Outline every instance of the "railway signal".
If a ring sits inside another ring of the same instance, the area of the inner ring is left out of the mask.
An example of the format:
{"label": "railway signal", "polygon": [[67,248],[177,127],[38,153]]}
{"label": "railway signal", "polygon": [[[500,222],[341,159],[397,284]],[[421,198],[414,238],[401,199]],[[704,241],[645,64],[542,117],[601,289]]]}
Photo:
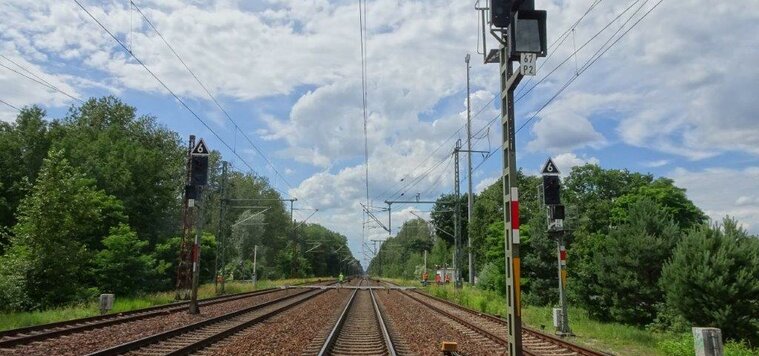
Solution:
{"label": "railway signal", "polygon": [[[514,90],[525,75],[537,75],[536,59],[547,55],[546,36],[546,11],[535,11],[534,0],[489,0],[489,7],[480,7],[479,0],[474,9],[481,11],[482,20],[483,59],[485,63],[499,63],[501,109],[503,164],[504,224],[505,256],[508,332],[509,338],[507,351],[509,355],[522,355],[520,263],[519,238],[517,176],[515,132]],[[488,52],[486,35],[489,31],[499,43],[499,49]],[[521,61],[519,69],[515,72],[512,61]],[[490,11],[490,21],[485,21],[486,11]]]}
{"label": "railway signal", "polygon": [[[199,307],[197,301],[197,292],[199,283],[200,259],[200,239],[202,231],[202,222],[200,206],[202,187],[207,184],[208,168],[208,159],[209,151],[202,138],[192,149],[190,155],[190,169],[188,190],[194,192],[194,199],[198,200],[196,211],[197,215],[195,230],[195,236],[194,243],[192,247],[192,282],[191,299],[189,305],[189,314],[199,314]],[[192,203],[187,205],[191,207],[197,204]]]}
{"label": "railway signal", "polygon": [[548,223],[548,235],[556,237],[557,245],[560,308],[554,309],[554,324],[557,329],[557,334],[562,336],[573,335],[569,326],[567,301],[566,300],[566,278],[567,274],[566,267],[565,231],[563,222],[565,218],[565,207],[560,202],[560,185],[559,170],[549,157],[541,172],[543,179],[543,185],[542,183],[544,202],[546,208]]}

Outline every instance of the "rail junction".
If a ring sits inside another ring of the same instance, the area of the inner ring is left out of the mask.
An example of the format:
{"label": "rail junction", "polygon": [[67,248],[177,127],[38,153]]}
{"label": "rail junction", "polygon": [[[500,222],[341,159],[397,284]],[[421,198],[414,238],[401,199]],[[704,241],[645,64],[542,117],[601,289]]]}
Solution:
{"label": "rail junction", "polygon": [[[248,355],[254,354],[345,355],[505,355],[508,342],[507,322],[502,318],[477,312],[433,296],[419,289],[396,286],[389,283],[364,279],[353,279],[340,286],[331,280],[320,284],[290,286],[224,296],[201,301],[201,315],[188,315],[186,302],[0,332],[0,355],[68,354],[73,355]],[[582,355],[595,356],[604,354],[529,328],[522,328],[523,352],[527,355]],[[445,353],[442,348],[443,341],[453,348]]]}

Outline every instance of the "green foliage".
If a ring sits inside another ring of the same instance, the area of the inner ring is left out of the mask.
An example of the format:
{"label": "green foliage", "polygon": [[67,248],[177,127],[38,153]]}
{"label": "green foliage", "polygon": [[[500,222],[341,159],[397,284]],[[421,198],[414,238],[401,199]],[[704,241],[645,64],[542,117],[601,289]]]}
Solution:
{"label": "green foliage", "polygon": [[149,242],[139,240],[137,235],[128,225],[122,224],[111,229],[109,234],[103,241],[104,249],[95,254],[93,270],[97,285],[103,292],[114,293],[121,296],[150,290],[152,282],[156,279],[156,262],[152,256],[143,254]]}
{"label": "green foliage", "polygon": [[[137,109],[113,97],[88,100],[80,106],[71,108],[65,118],[52,120],[38,107],[24,108],[14,123],[0,122],[0,272],[0,309],[42,308],[91,298],[101,290],[114,291],[122,295],[169,289],[174,286],[179,252],[179,230],[182,190],[184,186],[186,149],[178,134],[159,125],[154,117],[139,115]],[[361,268],[350,253],[345,237],[315,225],[303,225],[296,230],[280,194],[263,177],[230,169],[225,178],[222,174],[221,155],[213,150],[210,155],[209,184],[204,187],[198,220],[203,229],[201,245],[201,280],[213,281],[216,268],[217,241],[210,231],[216,232],[224,252],[218,262],[226,264],[228,274],[250,275],[253,246],[258,246],[258,277],[280,278],[288,275],[337,274],[340,269],[356,271]],[[255,215],[253,225],[233,232],[232,224]],[[251,198],[242,205],[262,206],[266,209],[241,209],[231,202]],[[304,255],[311,243],[321,243],[320,247]],[[220,214],[222,198],[228,199],[224,216]]]}
{"label": "green foliage", "polygon": [[744,341],[739,341],[729,340],[724,343],[724,355],[729,356],[759,356],[759,348],[752,348]]}
{"label": "green foliage", "polygon": [[[93,300],[40,311],[16,311],[4,313],[0,313],[0,331],[5,330],[87,317],[99,315],[99,305],[97,301]],[[111,313],[118,313],[176,302],[174,290],[133,296],[116,296]],[[258,281],[255,287],[250,281],[238,282],[230,282],[226,284],[226,292],[231,293],[239,293],[301,283],[311,283],[316,282],[317,278],[291,279],[271,281],[267,280]],[[216,287],[212,283],[200,285],[198,291],[199,300],[216,296]]]}
{"label": "green foliage", "polygon": [[726,218],[721,225],[703,226],[692,231],[678,244],[671,262],[665,266],[662,275],[661,285],[665,290],[667,303],[675,307],[684,318],[695,325],[720,327],[726,338],[734,339],[739,338],[746,339],[754,345],[759,344],[759,268],[759,239],[749,236],[734,219]]}
{"label": "green foliage", "polygon": [[315,276],[335,276],[342,272],[346,274],[356,273],[355,267],[358,267],[358,261],[353,258],[347,245],[347,238],[340,234],[332,231],[318,224],[307,224],[300,227],[297,231],[297,236],[301,244],[301,248],[304,257],[310,267],[311,274]]}
{"label": "green foliage", "polygon": [[632,173],[627,170],[619,170],[615,169],[605,170],[596,165],[587,165],[574,167],[569,175],[563,182],[562,199],[566,205],[576,207],[577,224],[574,228],[583,234],[608,233],[611,222],[610,212],[614,201],[625,194],[631,193],[643,186],[653,182],[653,176],[649,174]]}
{"label": "green foliage", "polygon": [[179,216],[179,194],[183,186],[185,150],[177,134],[158,125],[152,116],[137,116],[136,109],[113,97],[105,97],[98,99],[90,99],[79,107],[73,107],[57,129],[53,131],[55,148],[64,150],[66,158],[85,175],[94,179],[98,187],[121,200],[129,220],[129,224],[141,238],[155,243],[160,236],[165,236],[174,232]]}
{"label": "green foliage", "polygon": [[[670,356],[693,356],[695,353],[694,349],[695,347],[692,333],[684,333],[679,335],[675,335],[670,338],[663,339],[657,343],[657,348],[663,355]],[[723,343],[724,356],[755,356],[759,355],[759,349],[752,349],[747,343],[742,341],[740,342],[729,340]]]}
{"label": "green foliage", "polygon": [[450,265],[451,256],[445,240],[438,238],[433,241],[432,228],[423,219],[414,219],[405,222],[396,236],[388,239],[383,243],[377,257],[373,259],[368,267],[368,273],[376,275],[380,275],[393,278],[420,279],[424,269],[424,251],[429,251],[427,265],[429,270],[433,270],[435,265]]}
{"label": "green foliage", "polygon": [[546,215],[538,214],[533,214],[526,224],[523,224],[520,233],[522,240],[520,253],[522,257],[522,290],[524,303],[535,305],[546,305],[558,303],[558,250],[556,238],[547,233]]}
{"label": "green foliage", "polygon": [[490,224],[503,221],[503,195],[502,180],[499,179],[475,197],[473,206],[472,221],[469,225],[469,232],[472,238],[472,245],[474,248],[474,255],[476,266],[482,268],[491,261],[485,257],[487,251],[496,247],[486,243],[486,241]]}
{"label": "green foliage", "polygon": [[608,319],[633,324],[643,325],[652,322],[656,316],[657,304],[663,302],[663,294],[658,282],[663,264],[670,256],[680,236],[678,227],[663,209],[650,200],[639,200],[629,207],[629,219],[614,230],[596,246],[598,250],[589,266],[590,270],[584,272],[594,277],[586,280],[580,277],[575,289],[578,293],[588,295],[590,300],[585,306],[591,314],[603,319]]}
{"label": "green foliage", "polygon": [[[153,257],[157,261],[157,265],[156,269],[161,277],[159,277],[162,288],[156,288],[160,290],[173,287],[170,281],[175,281],[181,242],[181,237],[175,236],[156,246]],[[200,278],[201,282],[209,282],[214,280],[217,252],[217,242],[215,236],[206,232],[201,236],[200,245],[201,249],[200,254]],[[194,239],[189,242],[193,243]]]}
{"label": "green foliage", "polygon": [[0,311],[23,310],[30,308],[32,304],[27,293],[27,275],[31,267],[29,261],[31,260],[27,250],[19,246],[14,248],[14,252],[0,257]]}
{"label": "green foliage", "polygon": [[702,223],[707,219],[704,213],[693,204],[687,197],[685,193],[685,189],[677,188],[672,180],[667,178],[658,178],[650,184],[639,187],[635,192],[626,194],[615,200],[611,212],[612,216],[612,220],[618,223],[628,220],[628,212],[632,205],[642,200],[649,200],[654,202],[661,207],[664,212],[673,219],[681,228],[686,229]]}
{"label": "green foliage", "polygon": [[695,354],[694,349],[694,340],[692,334],[686,333],[675,337],[662,340],[657,343],[657,349],[664,353],[665,355],[674,356],[692,356]]}
{"label": "green foliage", "polygon": [[505,276],[504,265],[499,265],[493,262],[487,262],[478,275],[479,280],[478,283],[478,287],[484,290],[496,291],[500,294],[503,294],[505,290]]}
{"label": "green foliage", "polygon": [[[0,226],[12,227],[16,222],[16,211],[23,197],[28,194],[31,187],[30,183],[35,181],[43,160],[46,156],[51,142],[48,123],[44,121],[45,111],[38,107],[34,106],[29,108],[23,108],[19,114],[15,123],[0,122],[0,175]],[[0,235],[0,245],[9,242]]]}
{"label": "green foliage", "polygon": [[[445,241],[449,245],[454,245],[455,227],[455,221],[454,223],[456,200],[453,194],[444,194],[439,197],[434,205],[430,214],[431,219],[436,228],[436,237]],[[459,200],[460,208],[460,215],[459,220],[461,223],[461,231],[462,241],[467,241],[467,199],[466,195],[461,195]]]}
{"label": "green foliage", "polygon": [[106,235],[110,228],[126,220],[119,200],[95,188],[94,184],[69,164],[60,151],[51,151],[50,157],[45,160],[32,192],[23,200],[19,209],[19,221],[14,229],[15,235],[7,258],[18,260],[20,264],[27,266],[26,275],[26,287],[29,298],[39,307],[57,305],[91,295],[92,291],[86,289],[90,277],[88,268],[93,251],[101,247],[100,238]]}

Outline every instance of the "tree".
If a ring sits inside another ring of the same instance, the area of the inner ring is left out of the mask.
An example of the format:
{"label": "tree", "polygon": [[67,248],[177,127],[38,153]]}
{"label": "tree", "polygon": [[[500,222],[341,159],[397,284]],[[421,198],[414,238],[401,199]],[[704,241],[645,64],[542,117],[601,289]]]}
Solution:
{"label": "tree", "polygon": [[734,219],[727,217],[721,223],[710,226],[701,226],[689,232],[677,246],[671,261],[664,267],[660,284],[666,294],[667,304],[674,307],[685,319],[697,326],[710,326],[719,327],[728,339],[746,339],[753,345],[759,344],[759,277],[759,238],[750,236],[738,224]]}
{"label": "tree", "polygon": [[468,225],[472,240],[472,245],[474,248],[474,256],[477,267],[483,268],[491,261],[486,258],[486,254],[489,249],[497,249],[497,247],[486,243],[489,226],[495,222],[501,222],[503,225],[503,195],[502,180],[498,179],[479,194],[475,196],[471,223]]}
{"label": "tree", "polygon": [[141,292],[153,290],[157,277],[156,263],[154,257],[144,253],[149,242],[139,240],[138,235],[127,225],[121,224],[110,229],[110,234],[103,241],[104,249],[100,251],[94,256],[93,269],[97,285],[101,291],[113,293],[120,295],[129,295]]}
{"label": "tree", "polygon": [[[0,172],[0,226],[11,227],[16,223],[16,211],[20,202],[28,193],[31,187],[31,182],[35,181],[43,160],[47,155],[51,142],[48,123],[44,121],[45,111],[38,107],[23,108],[17,117],[16,122],[12,124],[0,122],[0,167],[4,167]],[[0,244],[8,241],[0,240]]]}
{"label": "tree", "polygon": [[582,300],[587,310],[593,315],[602,319],[610,319],[626,323],[642,325],[652,322],[656,316],[657,304],[664,302],[662,290],[658,283],[663,265],[670,256],[680,237],[680,230],[667,212],[651,200],[641,199],[630,205],[627,220],[597,244],[598,250],[594,255],[591,263],[577,267],[587,269],[578,274],[577,283],[572,284],[577,294],[585,296]]}
{"label": "tree", "polygon": [[115,198],[96,188],[93,181],[71,166],[61,151],[51,151],[50,155],[44,162],[31,194],[21,202],[18,215],[18,223],[14,228],[14,236],[8,258],[13,259],[26,266],[26,292],[34,305],[44,307],[58,305],[88,296],[87,287],[91,281],[88,267],[93,251],[100,249],[102,237],[106,236],[110,228],[126,220],[121,203]]}
{"label": "tree", "polygon": [[[456,199],[453,194],[444,194],[439,197],[433,207],[430,216],[433,223],[438,230],[436,231],[437,237],[446,241],[449,245],[453,245],[455,233],[454,222]],[[462,247],[466,246],[467,236],[467,198],[465,194],[459,198],[460,208],[461,235]]]}
{"label": "tree", "polygon": [[424,265],[424,252],[432,250],[428,263],[428,268],[433,269],[434,264],[450,263],[446,256],[448,247],[443,239],[437,239],[437,245],[433,246],[433,234],[427,222],[419,218],[405,221],[397,235],[386,240],[381,246],[377,257],[371,261],[368,271],[372,273],[378,273],[380,260],[382,265],[382,275],[387,277],[413,279],[420,278]]}
{"label": "tree", "polygon": [[614,169],[606,170],[597,165],[587,164],[583,166],[574,167],[569,175],[563,182],[563,200],[566,205],[576,207],[578,224],[574,229],[581,231],[580,236],[596,233],[608,233],[611,220],[610,211],[614,200],[628,193],[634,192],[640,187],[653,182],[653,176],[649,174],[643,174]]}
{"label": "tree", "polygon": [[533,214],[531,218],[521,225],[520,236],[522,240],[520,253],[522,257],[522,290],[524,294],[523,299],[525,303],[535,305],[547,305],[558,302],[558,278],[557,245],[556,238],[547,233],[546,215]]}
{"label": "tree", "polygon": [[[177,236],[170,238],[163,242],[155,246],[154,257],[158,264],[157,270],[162,275],[161,282],[166,288],[170,288],[174,286],[172,283],[176,281],[176,273],[179,260],[179,254],[181,241],[181,237]],[[213,281],[217,249],[217,243],[214,235],[207,233],[203,233],[200,242],[200,281],[203,283]]]}
{"label": "tree", "polygon": [[184,170],[186,149],[176,133],[158,125],[155,118],[148,116],[137,116],[137,110],[114,97],[106,97],[98,99],[90,99],[78,107],[72,107],[57,129],[53,131],[55,148],[63,150],[67,159],[84,174],[94,179],[98,187],[122,201],[131,226],[141,238],[155,244],[159,238],[175,233],[179,219],[180,193],[184,186]]}
{"label": "tree", "polygon": [[612,220],[617,222],[625,220],[631,205],[641,200],[647,199],[653,201],[663,209],[681,228],[686,229],[706,222],[706,215],[689,200],[685,193],[685,189],[676,187],[671,179],[665,178],[659,178],[649,184],[643,185],[633,192],[624,195],[620,197],[613,202],[611,212],[612,216]]}

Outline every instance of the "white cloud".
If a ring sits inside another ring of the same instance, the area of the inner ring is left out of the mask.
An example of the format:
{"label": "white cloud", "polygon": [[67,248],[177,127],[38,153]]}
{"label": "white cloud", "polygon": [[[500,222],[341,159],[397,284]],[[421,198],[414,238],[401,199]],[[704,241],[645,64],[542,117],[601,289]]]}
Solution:
{"label": "white cloud", "polygon": [[671,172],[668,176],[675,180],[676,185],[686,188],[688,197],[712,219],[719,222],[724,216],[729,215],[736,218],[753,234],[759,234],[759,187],[756,183],[759,179],[759,167],[751,167],[742,170],[723,168],[712,168],[698,171],[694,171],[678,168]]}
{"label": "white cloud", "polygon": [[568,153],[564,153],[554,156],[552,159],[554,163],[561,173],[561,175],[566,177],[571,172],[572,168],[590,163],[591,164],[600,164],[600,160],[595,157],[587,157],[585,156],[579,157],[575,154],[570,152]]}
{"label": "white cloud", "polygon": [[653,168],[662,167],[667,165],[671,162],[668,160],[665,159],[661,160],[650,161],[643,163],[643,166]]}
{"label": "white cloud", "polygon": [[478,194],[485,190],[499,179],[500,179],[500,175],[499,177],[490,177],[483,179],[475,186],[474,190],[476,194]]}
{"label": "white cloud", "polygon": [[[289,192],[321,210],[313,219],[349,236],[355,253],[363,235],[359,202],[364,200],[363,132],[357,3],[345,0],[333,1],[271,0],[262,2],[149,0],[139,5],[220,101],[244,105],[255,99],[260,119],[251,130],[269,146],[282,145],[270,153],[286,164],[294,161],[308,164],[297,172],[306,177]],[[528,150],[551,154],[565,174],[575,165],[598,162],[605,147],[621,143],[698,160],[731,150],[759,155],[759,133],[752,94],[759,90],[759,68],[745,59],[759,56],[755,32],[759,5],[742,3],[738,13],[729,5],[712,6],[704,0],[666,1],[539,115],[534,126],[529,126]],[[465,81],[464,53],[474,51],[477,17],[469,2],[371,0],[368,9],[368,97],[370,165],[372,197],[382,192],[375,206],[405,184],[429,171],[405,196],[421,193],[430,199],[452,188],[452,169],[448,163],[435,164],[449,156],[455,139],[464,136],[465,132],[445,140],[465,123],[464,99]],[[69,2],[8,0],[0,4],[0,50],[14,56],[52,82],[77,96],[93,88],[118,93],[126,90],[165,95],[162,88],[74,4]],[[205,100],[205,94],[150,28],[123,2],[93,2],[85,5],[181,96]],[[16,105],[39,103],[51,106],[66,106],[70,101],[0,68],[0,98]],[[540,107],[575,71],[574,58],[517,104],[518,124]],[[587,10],[588,3],[579,1],[539,2],[549,13],[549,41],[556,38]],[[477,88],[498,89],[497,67],[472,61],[473,115],[493,98],[493,92]],[[576,41],[579,46],[627,6],[626,2],[603,2],[575,30]],[[573,51],[572,38],[557,46],[536,79],[540,78]],[[474,119],[475,131],[499,113],[493,103]],[[576,60],[581,66],[605,39],[609,32],[579,52]],[[298,93],[291,108],[271,107],[268,100]],[[729,201],[750,208],[757,194],[741,193]],[[498,119],[488,139],[500,143]],[[9,120],[14,115],[0,106],[0,120]],[[398,211],[396,226],[410,215]],[[365,236],[382,236],[383,232],[371,228]],[[474,149],[489,149],[483,137]],[[477,184],[479,192],[492,178],[484,178]],[[653,167],[676,163],[648,162]],[[578,156],[571,151],[580,149],[589,154]]]}
{"label": "white cloud", "polygon": [[607,142],[606,137],[595,129],[590,119],[592,115],[622,110],[627,107],[630,97],[622,94],[614,95],[579,93],[570,93],[545,109],[538,115],[539,119],[532,128],[535,138],[528,143],[527,148],[531,151],[545,151],[551,153],[565,152],[569,150],[586,147],[599,148],[604,146]]}

